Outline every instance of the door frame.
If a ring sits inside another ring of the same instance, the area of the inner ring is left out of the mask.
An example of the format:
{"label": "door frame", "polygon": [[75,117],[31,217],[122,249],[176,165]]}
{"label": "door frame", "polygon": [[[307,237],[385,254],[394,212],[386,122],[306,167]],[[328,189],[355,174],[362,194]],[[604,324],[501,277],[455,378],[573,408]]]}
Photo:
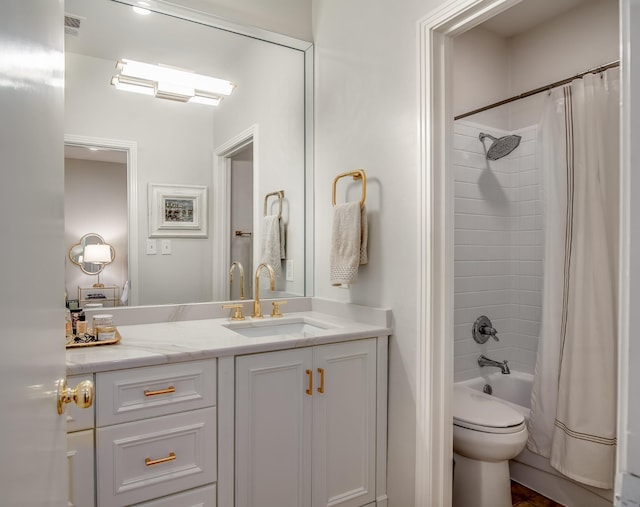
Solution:
{"label": "door frame", "polygon": [[[458,0],[446,4],[419,22],[420,114],[420,166],[421,170],[419,235],[420,239],[420,280],[419,305],[421,309],[419,322],[417,401],[416,505],[451,506],[452,457],[453,311],[453,182],[450,174],[453,119],[451,81],[451,39],[518,3],[521,0]],[[618,453],[614,496],[619,497],[627,470],[636,473],[640,460],[629,458],[640,445],[633,438],[633,429],[639,422],[629,412],[629,392],[638,376],[631,377],[634,351],[628,317],[638,297],[630,275],[638,269],[632,265],[632,232],[638,228],[638,221],[632,221],[631,159],[638,151],[630,139],[637,128],[637,104],[632,101],[632,81],[639,75],[633,75],[632,60],[633,39],[629,19],[640,14],[640,9],[633,9],[634,0],[619,0],[621,53],[621,173],[619,298],[618,337],[619,384],[618,403]],[[636,486],[636,496],[640,499],[640,486]]]}
{"label": "door frame", "polygon": [[420,183],[418,187],[420,208],[418,226],[418,271],[419,275],[416,409],[415,505],[451,506],[453,468],[452,429],[453,355],[453,276],[454,260],[453,223],[453,178],[451,173],[453,116],[452,97],[452,39],[516,4],[522,0],[457,0],[445,4],[418,22],[420,121]]}
{"label": "door frame", "polygon": [[129,289],[128,306],[138,305],[139,253],[138,212],[138,180],[137,141],[119,140],[69,134],[64,134],[64,144],[73,146],[92,147],[122,151],[127,153],[127,177],[128,253],[128,271]]}
{"label": "door frame", "polygon": [[214,215],[212,220],[213,228],[212,237],[224,239],[213,243],[213,272],[212,288],[214,301],[223,301],[228,299],[226,292],[229,284],[228,268],[230,264],[230,247],[231,183],[231,170],[232,158],[249,145],[253,144],[253,193],[252,200],[254,204],[253,215],[253,228],[254,234],[250,240],[254,242],[252,263],[256,265],[255,231],[257,230],[258,216],[258,206],[254,205],[258,202],[259,148],[259,124],[254,124],[230,139],[215,149],[213,175],[213,186],[223,191],[219,193],[217,202],[212,206]]}

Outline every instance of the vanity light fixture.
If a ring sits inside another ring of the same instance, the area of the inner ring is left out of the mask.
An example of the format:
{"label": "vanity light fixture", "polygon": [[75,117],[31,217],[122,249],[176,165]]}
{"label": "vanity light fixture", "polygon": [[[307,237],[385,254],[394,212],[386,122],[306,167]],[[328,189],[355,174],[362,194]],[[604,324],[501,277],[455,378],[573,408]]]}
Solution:
{"label": "vanity light fixture", "polygon": [[111,82],[117,89],[135,92],[171,100],[183,102],[191,102],[217,106],[222,99],[221,95],[230,95],[236,86],[229,81],[167,66],[149,64],[126,59],[122,59],[115,64],[119,74],[113,77]]}
{"label": "vanity light fixture", "polygon": [[141,94],[153,96],[155,95],[155,85],[153,82],[121,76],[113,76],[111,82],[117,90],[127,91]]}

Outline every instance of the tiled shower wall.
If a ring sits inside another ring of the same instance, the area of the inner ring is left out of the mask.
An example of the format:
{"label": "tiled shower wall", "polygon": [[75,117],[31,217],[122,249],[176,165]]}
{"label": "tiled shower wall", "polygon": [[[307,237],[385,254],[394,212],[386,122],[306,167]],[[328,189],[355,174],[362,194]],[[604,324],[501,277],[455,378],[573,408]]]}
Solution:
{"label": "tiled shower wall", "polygon": [[[464,121],[456,121],[454,129],[455,230],[455,312],[454,349],[456,381],[478,376],[482,371],[477,364],[478,355],[483,354],[500,361],[506,359],[513,370],[534,373],[541,314],[543,263],[543,223],[541,203],[541,178],[536,162],[537,127],[532,127],[513,132],[523,136],[520,145],[508,156],[496,161],[487,161],[478,135],[483,132],[499,137],[510,133]],[[479,315],[488,315],[498,332],[499,342],[491,338],[483,345],[476,343],[471,336],[472,325]],[[486,147],[490,147],[491,139],[485,139]],[[482,373],[496,370],[486,367]]]}

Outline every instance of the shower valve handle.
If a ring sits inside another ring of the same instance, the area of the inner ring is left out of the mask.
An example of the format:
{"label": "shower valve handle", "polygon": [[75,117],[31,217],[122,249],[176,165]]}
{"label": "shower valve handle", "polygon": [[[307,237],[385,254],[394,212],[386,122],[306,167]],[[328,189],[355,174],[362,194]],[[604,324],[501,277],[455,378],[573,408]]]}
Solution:
{"label": "shower valve handle", "polygon": [[487,316],[483,315],[478,317],[474,323],[472,329],[472,336],[474,340],[478,343],[482,344],[486,343],[490,336],[494,338],[497,341],[499,341],[497,334],[498,331],[493,326],[490,319]]}
{"label": "shower valve handle", "polygon": [[494,328],[489,326],[480,326],[479,330],[481,334],[488,335],[492,337],[497,341],[499,341],[499,339],[497,335],[497,329]]}

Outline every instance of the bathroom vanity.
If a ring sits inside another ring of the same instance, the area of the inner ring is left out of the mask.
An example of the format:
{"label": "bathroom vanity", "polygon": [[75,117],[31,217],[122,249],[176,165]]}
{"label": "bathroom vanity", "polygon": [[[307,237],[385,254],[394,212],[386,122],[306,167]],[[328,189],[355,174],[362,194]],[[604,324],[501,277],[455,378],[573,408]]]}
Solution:
{"label": "bathroom vanity", "polygon": [[69,407],[67,419],[69,457],[70,505],[108,507],[131,505],[162,507],[217,506],[221,507],[318,506],[386,506],[387,350],[391,312],[301,297],[290,305],[297,310],[280,317],[232,321],[229,317],[120,325],[121,344],[67,350],[68,383],[72,386],[87,378],[95,382],[95,400],[92,408]]}

